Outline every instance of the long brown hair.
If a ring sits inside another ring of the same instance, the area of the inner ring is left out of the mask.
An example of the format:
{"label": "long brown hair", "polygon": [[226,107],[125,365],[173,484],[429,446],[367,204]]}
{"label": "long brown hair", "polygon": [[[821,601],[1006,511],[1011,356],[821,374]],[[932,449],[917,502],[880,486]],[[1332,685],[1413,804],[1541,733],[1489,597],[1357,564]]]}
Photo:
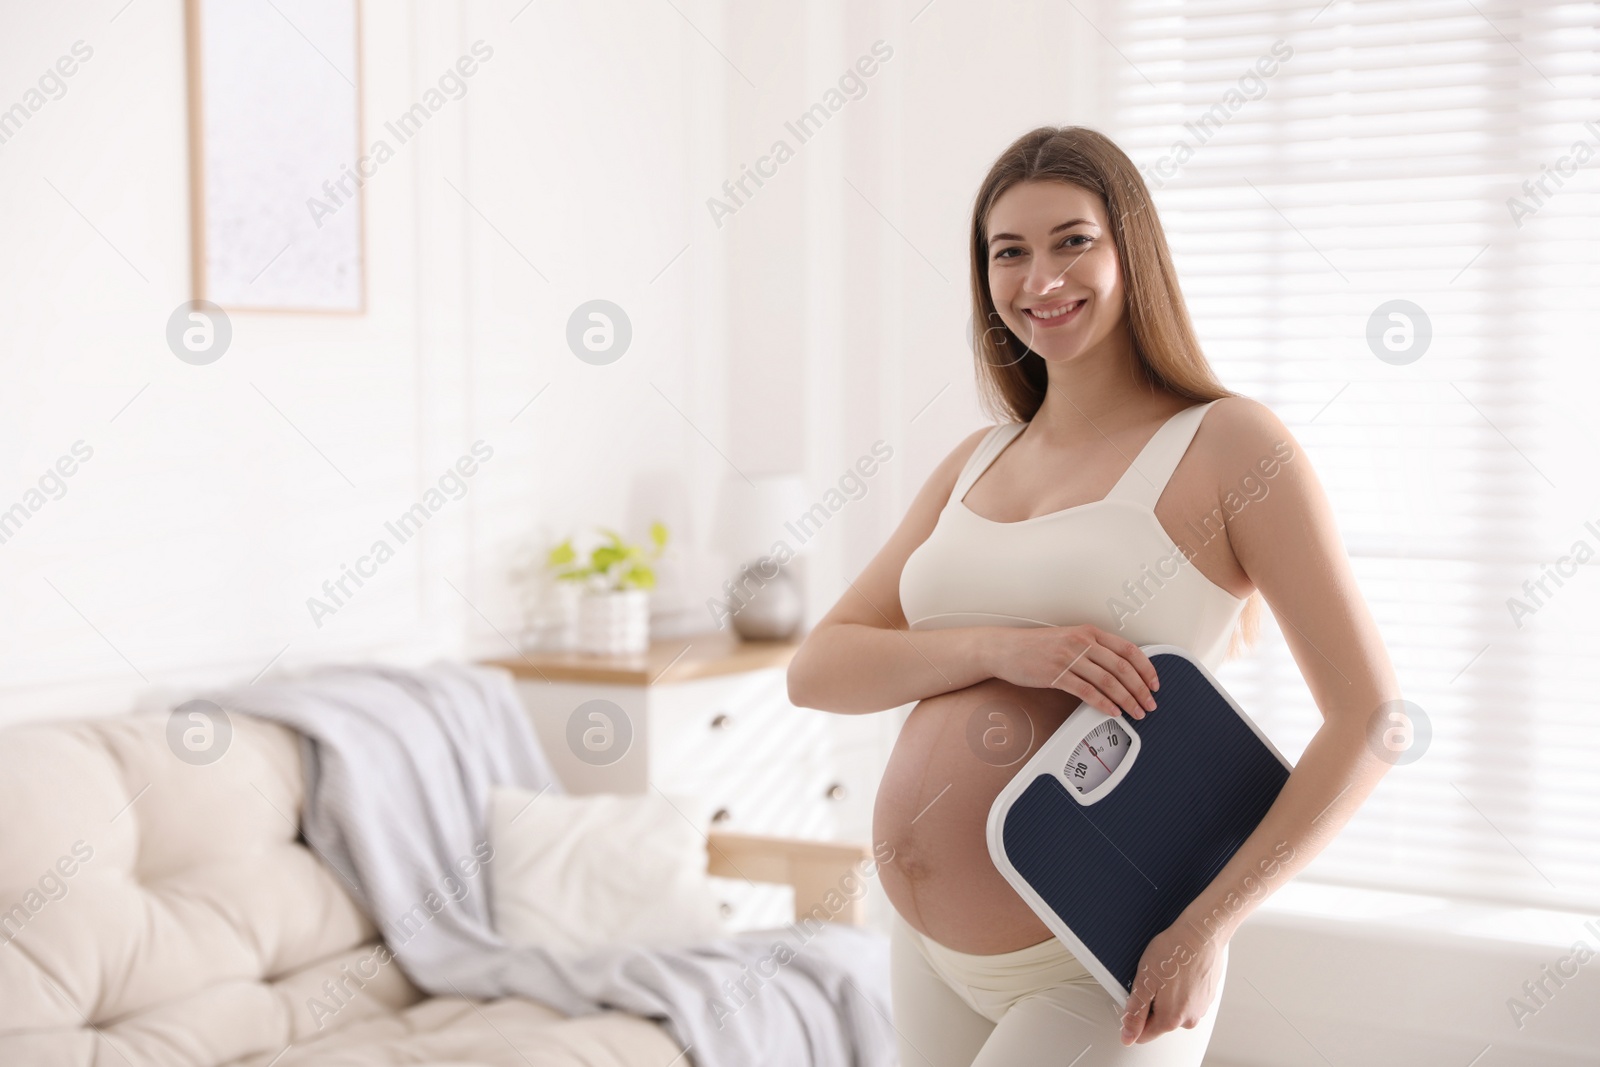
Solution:
{"label": "long brown hair", "polygon": [[[988,216],[997,199],[1012,186],[1025,181],[1056,181],[1080,187],[1101,197],[1110,225],[1126,300],[1126,325],[1132,340],[1136,370],[1145,385],[1201,403],[1238,394],[1224,387],[1206,360],[1190,320],[1155,206],[1142,176],[1127,155],[1103,134],[1088,128],[1042,126],[1020,136],[1000,154],[980,186],[974,202],[971,230],[971,282],[974,350],[980,398],[987,412],[1001,421],[1030,421],[1041,407],[1049,384],[1045,361],[1005,326],[996,309],[988,283]],[[1251,593],[1225,655],[1231,657],[1256,643],[1262,602],[1259,592]]]}

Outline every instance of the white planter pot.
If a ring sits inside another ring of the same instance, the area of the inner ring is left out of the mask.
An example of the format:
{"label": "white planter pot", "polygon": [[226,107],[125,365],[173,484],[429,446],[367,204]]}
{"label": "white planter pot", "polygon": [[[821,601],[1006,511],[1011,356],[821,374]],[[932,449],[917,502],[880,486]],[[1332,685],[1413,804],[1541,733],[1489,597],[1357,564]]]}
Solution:
{"label": "white planter pot", "polygon": [[568,652],[576,650],[578,645],[578,613],[582,590],[573,583],[551,580],[546,586],[525,590],[524,624],[521,645],[525,652]]}
{"label": "white planter pot", "polygon": [[583,591],[571,582],[557,582],[555,593],[555,614],[556,622],[554,647],[561,651],[575,651],[578,646],[578,624],[580,605],[583,598]]}
{"label": "white planter pot", "polygon": [[600,655],[618,655],[641,654],[647,651],[649,642],[649,607],[648,592],[641,590],[627,590],[605,593],[585,593],[579,601],[578,620],[578,649],[583,652]]}

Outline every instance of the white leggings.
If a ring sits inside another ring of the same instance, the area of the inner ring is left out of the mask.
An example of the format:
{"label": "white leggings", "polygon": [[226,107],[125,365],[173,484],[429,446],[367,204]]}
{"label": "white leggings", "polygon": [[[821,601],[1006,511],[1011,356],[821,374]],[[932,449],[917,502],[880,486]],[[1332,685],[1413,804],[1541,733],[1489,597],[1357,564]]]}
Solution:
{"label": "white leggings", "polygon": [[[1121,1045],[1121,1012],[1108,994],[1056,937],[1013,952],[991,955],[962,954],[922,935],[895,913],[891,938],[891,994],[902,1067],[1199,1067],[1211,1036],[1223,984],[1205,1017],[1192,1029],[1177,1028],[1142,1044]],[[1225,977],[1227,960],[1225,948],[1221,966]]]}

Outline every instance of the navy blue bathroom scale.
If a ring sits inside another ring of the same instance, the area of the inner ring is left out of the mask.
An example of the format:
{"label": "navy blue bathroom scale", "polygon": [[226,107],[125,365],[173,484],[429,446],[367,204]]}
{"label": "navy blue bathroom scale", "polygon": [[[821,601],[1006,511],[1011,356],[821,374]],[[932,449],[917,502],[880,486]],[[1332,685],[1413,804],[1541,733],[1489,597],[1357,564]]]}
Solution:
{"label": "navy blue bathroom scale", "polygon": [[1086,703],[1071,713],[996,797],[987,820],[987,844],[997,869],[1055,934],[1124,1009],[1145,948],[1208,886],[1265,816],[1293,768],[1205,667],[1182,648],[1166,643],[1140,646],[1158,673],[1157,709],[1139,720],[1110,716]]}

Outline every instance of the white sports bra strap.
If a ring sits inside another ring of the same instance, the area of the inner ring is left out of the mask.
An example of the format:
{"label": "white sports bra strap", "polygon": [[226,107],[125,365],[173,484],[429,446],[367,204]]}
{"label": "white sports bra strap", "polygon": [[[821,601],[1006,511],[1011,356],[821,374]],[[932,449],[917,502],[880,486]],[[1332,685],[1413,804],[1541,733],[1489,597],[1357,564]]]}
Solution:
{"label": "white sports bra strap", "polygon": [[1196,433],[1206,412],[1217,401],[1212,401],[1187,408],[1174,415],[1158,429],[1105,499],[1121,499],[1153,509]]}
{"label": "white sports bra strap", "polygon": [[952,490],[948,504],[958,503],[1000,452],[1027,424],[1022,422],[995,425],[974,450],[961,472]]}

